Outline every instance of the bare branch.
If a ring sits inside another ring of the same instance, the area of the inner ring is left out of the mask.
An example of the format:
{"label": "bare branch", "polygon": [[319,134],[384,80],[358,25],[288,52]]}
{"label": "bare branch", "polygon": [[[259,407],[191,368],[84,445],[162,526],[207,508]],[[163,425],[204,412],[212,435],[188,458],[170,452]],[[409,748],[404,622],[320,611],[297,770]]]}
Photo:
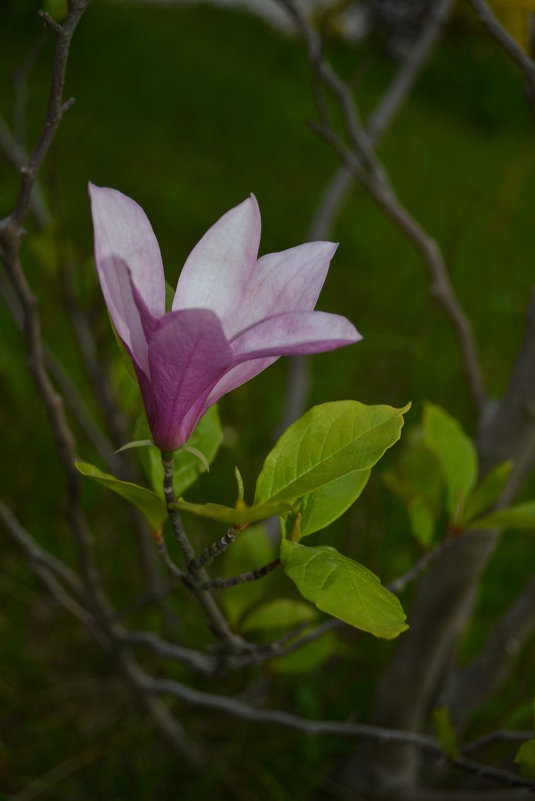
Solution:
{"label": "bare branch", "polygon": [[[377,146],[409,94],[424,67],[445,23],[448,19],[453,0],[437,0],[429,12],[419,37],[410,48],[391,82],[368,119],[365,126],[368,137],[373,147]],[[324,191],[313,216],[309,230],[308,238],[312,240],[321,240],[330,238],[339,211],[355,179],[352,172],[343,162],[333,174]]]}
{"label": "bare branch", "polygon": [[[3,117],[0,114],[0,145],[10,163],[19,170],[26,164],[27,158],[22,146],[15,139]],[[31,207],[38,225],[43,229],[49,225],[51,218],[40,184],[36,181],[34,184],[31,195]]]}
{"label": "bare branch", "polygon": [[0,520],[13,540],[22,550],[30,563],[41,565],[61,578],[78,600],[83,597],[83,586],[75,573],[66,564],[44,549],[37,543],[20,523],[5,503],[0,499]]}
{"label": "bare branch", "polygon": [[493,627],[492,632],[478,656],[467,666],[449,679],[443,696],[444,702],[449,708],[455,725],[462,725],[473,710],[478,708],[486,701],[495,696],[498,690],[511,675],[522,649],[535,630],[533,611],[535,607],[535,578],[532,578],[511,605]]}
{"label": "bare branch", "polygon": [[[417,748],[442,758],[446,757],[442,748],[434,737],[410,731],[405,731],[364,724],[304,719],[296,715],[281,710],[261,709],[249,705],[235,698],[203,692],[174,681],[166,680],[154,680],[147,677],[143,686],[150,692],[159,695],[169,695],[193,705],[220,711],[239,718],[259,723],[269,723],[301,731],[307,734],[322,734],[334,736],[368,738],[384,744],[399,743]],[[535,782],[506,770],[491,767],[460,755],[448,757],[450,763],[466,771],[511,787],[528,787],[535,790]]]}
{"label": "bare branch", "polygon": [[89,0],[70,0],[68,13],[62,25],[58,26],[53,20],[52,28],[56,34],[56,44],[53,71],[47,116],[38,140],[22,170],[22,175],[19,193],[14,211],[11,217],[11,223],[17,228],[26,216],[28,211],[31,196],[37,173],[47,153],[63,114],[66,109],[63,103],[63,91],[70,44],[75,30],[82,16],[89,5]]}
{"label": "bare branch", "polygon": [[[447,549],[451,547],[456,540],[452,536],[447,536],[432,549],[424,553],[420,559],[404,574],[389,582],[386,586],[393,593],[398,594],[402,592],[408,584],[420,577],[427,569],[432,564],[442,556]],[[468,534],[462,536],[470,536],[469,532]]]}
{"label": "bare branch", "polygon": [[477,349],[469,320],[461,307],[450,282],[445,262],[438,244],[412,216],[398,199],[385,171],[373,150],[370,137],[361,124],[357,107],[352,92],[332,67],[321,56],[321,47],[317,33],[293,0],[279,0],[297,22],[307,45],[310,60],[322,81],[331,90],[343,113],[349,141],[349,147],[322,119],[319,131],[334,148],[345,165],[367,189],[378,205],[408,238],[421,255],[427,267],[431,281],[431,293],[448,318],[456,335],[464,371],[472,399],[477,410],[481,415],[486,405],[484,382]]}
{"label": "bare branch", "polygon": [[150,648],[153,652],[163,657],[171,659],[182,663],[199,673],[209,676],[214,674],[218,666],[218,662],[215,658],[164,640],[153,632],[139,631],[128,631],[120,636],[121,643],[129,647],[137,647],[141,646]]}
{"label": "bare branch", "polygon": [[469,0],[486,30],[498,43],[523,72],[527,83],[528,93],[532,106],[535,100],[535,63],[521,47],[518,43],[505,29],[500,23],[491,10],[485,0]]}
{"label": "bare branch", "polygon": [[463,754],[469,753],[480,749],[492,744],[499,742],[509,742],[520,743],[528,740],[533,737],[533,732],[529,730],[522,731],[508,730],[500,729],[483,736],[469,743],[463,744],[462,749]]}

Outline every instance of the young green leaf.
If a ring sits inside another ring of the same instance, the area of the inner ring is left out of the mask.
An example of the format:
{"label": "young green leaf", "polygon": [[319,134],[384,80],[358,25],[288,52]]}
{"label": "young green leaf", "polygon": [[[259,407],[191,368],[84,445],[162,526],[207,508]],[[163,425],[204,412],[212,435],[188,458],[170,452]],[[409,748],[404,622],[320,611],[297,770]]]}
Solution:
{"label": "young green leaf", "polygon": [[412,532],[418,541],[425,547],[432,545],[435,523],[433,515],[426,500],[420,496],[416,495],[410,501],[407,508]]}
{"label": "young green leaf", "polygon": [[451,518],[455,521],[459,519],[467,497],[476,483],[478,468],[477,454],[473,442],[464,432],[458,421],[443,409],[431,403],[425,403],[424,408],[423,421],[425,436],[425,443],[435,455],[441,467],[447,490],[447,508]]}
{"label": "young green leaf", "polygon": [[209,473],[210,466],[208,461],[205,455],[198,449],[192,446],[193,445],[184,444],[181,449],[182,450],[192,455],[200,461],[205,471]]}
{"label": "young green leaf", "polygon": [[531,739],[522,744],[515,757],[515,762],[524,776],[535,779],[535,739]]}
{"label": "young green leaf", "polygon": [[432,542],[437,519],[441,511],[443,500],[443,479],[437,459],[424,443],[424,434],[422,425],[411,426],[404,437],[403,447],[397,450],[392,468],[381,473],[382,482],[396,495],[406,508],[412,533],[425,548]]}
{"label": "young green leaf", "polygon": [[456,757],[458,745],[458,736],[451,722],[448,707],[441,707],[433,710],[432,714],[432,718],[437,738],[442,748],[447,755],[451,757]]}
{"label": "young green leaf", "polygon": [[202,504],[189,502],[180,497],[176,503],[177,509],[198,516],[218,521],[229,525],[250,523],[262,521],[272,516],[285,514],[290,510],[289,504],[283,501],[277,501],[249,506],[239,503],[235,508],[213,503]]}
{"label": "young green leaf", "polygon": [[535,501],[530,501],[506,508],[499,509],[475,520],[471,521],[468,527],[470,530],[481,529],[502,529],[535,530]]}
{"label": "young green leaf", "polygon": [[124,498],[139,509],[147,519],[154,532],[160,529],[167,516],[166,506],[163,500],[154,494],[151,490],[133,483],[122,481],[109,474],[103,472],[96,467],[86,462],[76,460],[75,465],[78,471],[83,475],[93,479]]}
{"label": "young green leaf", "polygon": [[405,614],[397,597],[381,585],[379,578],[365,567],[342,555],[333,548],[327,546],[309,547],[283,539],[281,545],[281,562],[284,570],[305,598],[313,603],[321,610],[375,636],[391,639],[407,629]]}
{"label": "young green leaf", "polygon": [[285,674],[297,674],[306,673],[318,668],[331,656],[338,650],[339,645],[339,641],[334,632],[328,632],[317,639],[302,646],[293,652],[275,659],[269,663],[271,667],[275,672]]}
{"label": "young green leaf", "polygon": [[403,421],[403,414],[409,407],[398,409],[387,406],[366,406],[353,400],[328,403],[314,407],[286,430],[266,459],[256,485],[255,502],[259,503],[272,499],[292,501],[310,494],[354,471],[369,470],[399,438]]}
{"label": "young green leaf", "polygon": [[305,623],[309,623],[317,618],[317,613],[315,609],[302,601],[284,598],[278,598],[253,609],[246,617],[240,627],[242,633],[278,629],[290,629]]}
{"label": "young green leaf", "polygon": [[473,490],[468,498],[463,516],[463,523],[469,522],[487,510],[497,501],[503,490],[513,467],[513,461],[507,460],[498,465],[490,472],[485,477]]}
{"label": "young green leaf", "polygon": [[115,451],[116,455],[130,449],[154,446],[154,444],[151,439],[143,439],[129,442],[124,445]]}
{"label": "young green leaf", "polygon": [[237,487],[237,500],[244,503],[244,484],[242,476],[239,468],[235,465],[234,471]]}

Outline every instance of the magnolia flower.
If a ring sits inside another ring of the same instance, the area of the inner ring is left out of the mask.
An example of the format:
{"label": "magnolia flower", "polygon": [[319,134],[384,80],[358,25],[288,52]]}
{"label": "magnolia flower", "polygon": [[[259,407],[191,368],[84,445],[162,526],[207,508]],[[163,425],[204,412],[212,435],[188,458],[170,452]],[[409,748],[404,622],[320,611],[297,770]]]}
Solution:
{"label": "magnolia flower", "polygon": [[180,275],[171,311],[165,311],[165,279],[159,247],[148,218],[140,206],[119,191],[90,184],[96,263],[102,290],[113,324],[133,361],[154,442],[164,451],[173,451],[184,444],[207,409],[225,394],[257,375],[281,355],[318,353],[354,343],[362,337],[345,317],[313,310],[337,245],[326,242],[314,242],[257,258],[261,226],[259,209],[254,195],[226,213],[206,233],[188,257]]}

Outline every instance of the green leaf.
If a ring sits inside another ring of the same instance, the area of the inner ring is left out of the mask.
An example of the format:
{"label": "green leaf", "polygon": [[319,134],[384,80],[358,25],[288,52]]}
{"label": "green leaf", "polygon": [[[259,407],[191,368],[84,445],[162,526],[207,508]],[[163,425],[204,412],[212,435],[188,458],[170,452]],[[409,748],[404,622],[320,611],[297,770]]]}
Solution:
{"label": "green leaf", "polygon": [[240,502],[244,502],[244,484],[242,476],[239,468],[235,465],[234,471],[237,487],[237,500]]}
{"label": "green leaf", "polygon": [[269,663],[275,672],[285,674],[291,674],[306,673],[318,668],[331,656],[338,650],[339,642],[334,632],[328,632],[319,638],[304,645],[293,652],[275,659]]}
{"label": "green leaf", "polygon": [[364,470],[360,471],[354,471],[330,483],[311,494],[304,497],[301,509],[302,516],[300,526],[301,537],[307,536],[328,526],[344,513],[357,499],[363,491],[369,479],[372,470]]}
{"label": "green leaf", "polygon": [[379,578],[365,567],[342,555],[333,548],[327,546],[309,547],[283,539],[281,546],[281,560],[283,568],[305,598],[315,604],[319,609],[378,637],[393,638],[408,628],[405,622],[406,618],[398,598],[381,585]]}
{"label": "green leaf", "polygon": [[458,737],[456,732],[452,725],[448,707],[441,707],[433,710],[432,714],[432,718],[437,738],[443,750],[448,756],[453,757],[457,755],[458,741]]}
{"label": "green leaf", "polygon": [[470,522],[468,528],[472,530],[477,529],[503,529],[508,528],[522,530],[531,530],[535,529],[535,501],[530,501],[494,511],[489,514]]}
{"label": "green leaf", "polygon": [[[222,430],[216,404],[208,410],[199,423],[184,448],[174,452],[174,474],[173,483],[175,494],[180,497],[207,469],[206,465],[194,451],[202,453],[208,465],[213,461],[222,442]],[[160,451],[155,445],[140,454],[143,466],[154,490],[163,499],[163,470]],[[138,420],[135,430],[135,435],[141,438],[150,431],[144,414]]]}
{"label": "green leaf", "polygon": [[123,497],[140,510],[146,518],[154,531],[158,531],[161,527],[167,516],[166,506],[163,500],[154,494],[151,490],[133,483],[122,481],[109,474],[103,472],[96,467],[86,462],[76,460],[75,465],[78,471],[83,475],[97,481],[109,489]]}
{"label": "green leaf", "polygon": [[268,602],[252,610],[246,617],[240,627],[243,633],[266,630],[294,628],[304,623],[308,623],[317,618],[317,613],[314,608],[302,601],[284,598],[280,598]]}
{"label": "green leaf", "polygon": [[447,508],[451,518],[457,521],[460,517],[467,497],[476,483],[478,468],[477,454],[473,442],[464,432],[458,421],[440,407],[427,402],[424,406],[423,422],[426,444],[435,455],[440,465],[447,488]]}
{"label": "green leaf", "polygon": [[[225,552],[222,558],[223,567],[222,576],[231,577],[258,568],[273,561],[275,557],[274,548],[262,526],[254,526],[243,532]],[[266,590],[266,584],[261,581],[255,581],[231,587],[221,593],[221,602],[232,625],[236,625],[245,612],[261,599]]]}
{"label": "green leaf", "polygon": [[474,489],[467,500],[466,506],[463,517],[463,523],[472,520],[487,510],[497,501],[503,490],[513,467],[513,461],[507,460],[498,465],[490,472],[485,477]]}
{"label": "green leaf", "polygon": [[255,502],[259,503],[271,499],[292,501],[312,493],[352,472],[371,468],[399,438],[403,420],[403,414],[410,406],[398,410],[388,406],[366,406],[354,400],[328,403],[314,407],[286,430],[266,459],[256,485]]}
{"label": "green leaf", "polygon": [[234,508],[214,503],[201,504],[189,502],[180,497],[176,504],[179,510],[198,516],[218,521],[229,525],[251,523],[265,520],[274,515],[282,515],[289,511],[289,505],[284,502],[276,502],[260,504],[249,506],[239,502]]}
{"label": "green leaf", "polygon": [[137,440],[129,442],[115,451],[116,455],[127,450],[136,448],[154,446],[153,440],[149,439],[143,439],[141,440]]}
{"label": "green leaf", "polygon": [[522,744],[515,757],[515,762],[524,776],[535,779],[535,739],[531,739]]}
{"label": "green leaf", "polygon": [[414,496],[408,504],[408,514],[412,532],[417,540],[426,548],[432,543],[435,525],[434,516],[425,499],[420,496]]}

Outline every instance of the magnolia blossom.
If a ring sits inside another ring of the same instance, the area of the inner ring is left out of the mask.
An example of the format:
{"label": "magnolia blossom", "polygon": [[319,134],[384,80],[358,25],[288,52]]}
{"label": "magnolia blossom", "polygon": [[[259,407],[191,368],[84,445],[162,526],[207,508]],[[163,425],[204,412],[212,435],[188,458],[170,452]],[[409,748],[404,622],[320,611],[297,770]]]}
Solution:
{"label": "magnolia blossom", "polygon": [[154,442],[164,451],[173,451],[184,444],[207,409],[225,394],[257,375],[281,355],[313,353],[330,350],[359,341],[360,335],[345,317],[313,310],[337,245],[327,242],[313,242],[257,258],[261,226],[259,209],[254,195],[223,215],[206,233],[188,257],[180,275],[171,311],[165,311],[165,280],[159,245],[142,207],[119,191],[90,184],[96,263],[102,290],[113,324],[133,361]]}

